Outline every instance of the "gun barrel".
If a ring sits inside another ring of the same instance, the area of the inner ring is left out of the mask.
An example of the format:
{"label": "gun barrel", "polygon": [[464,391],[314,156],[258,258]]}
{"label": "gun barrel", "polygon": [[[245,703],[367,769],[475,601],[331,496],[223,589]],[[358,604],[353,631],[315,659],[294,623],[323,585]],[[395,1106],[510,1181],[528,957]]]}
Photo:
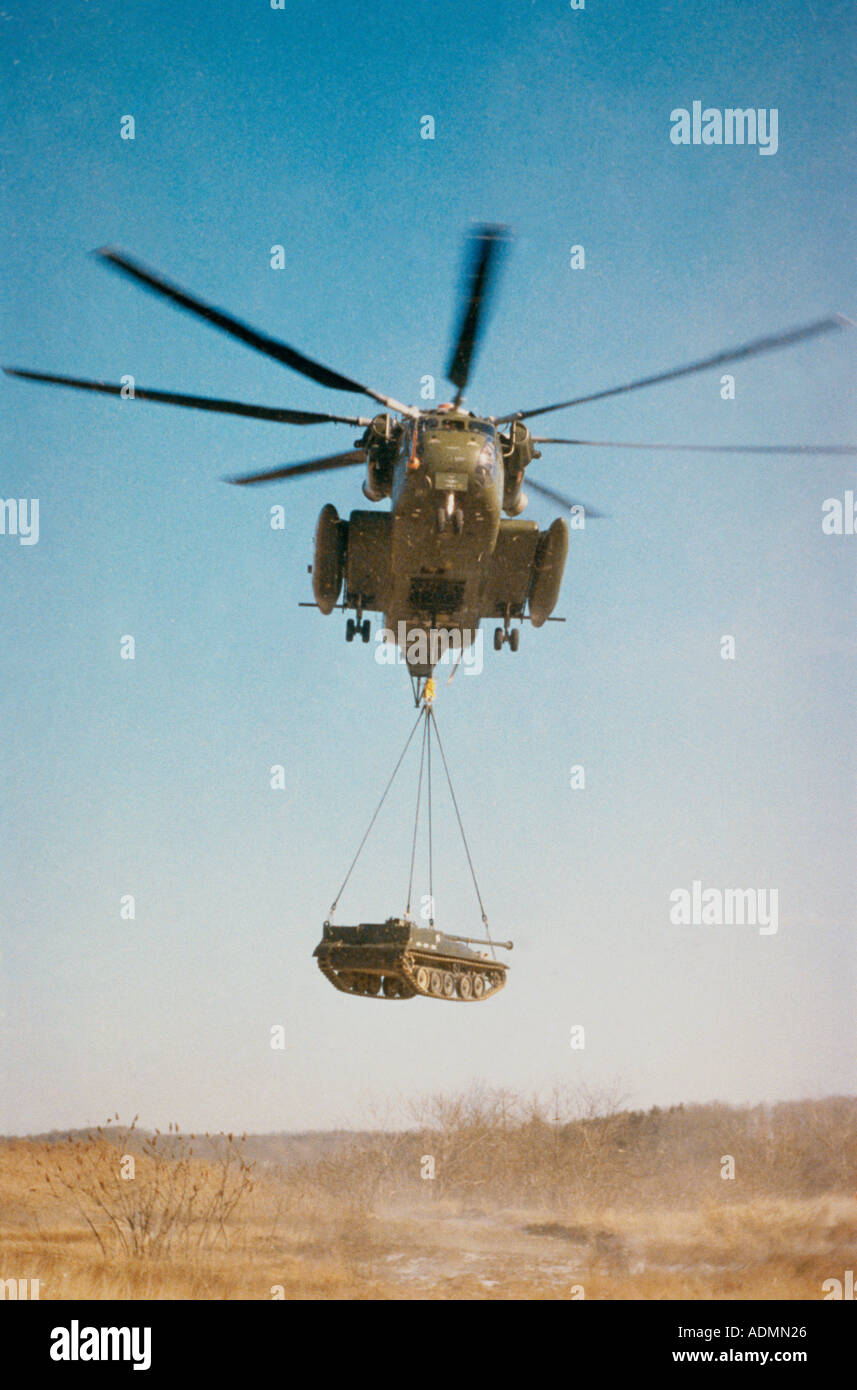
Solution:
{"label": "gun barrel", "polygon": [[483,945],[491,947],[500,947],[501,949],[512,950],[514,945],[511,941],[503,942],[492,942],[488,940],[455,935],[444,934],[448,935],[448,939],[460,942],[466,944]]}

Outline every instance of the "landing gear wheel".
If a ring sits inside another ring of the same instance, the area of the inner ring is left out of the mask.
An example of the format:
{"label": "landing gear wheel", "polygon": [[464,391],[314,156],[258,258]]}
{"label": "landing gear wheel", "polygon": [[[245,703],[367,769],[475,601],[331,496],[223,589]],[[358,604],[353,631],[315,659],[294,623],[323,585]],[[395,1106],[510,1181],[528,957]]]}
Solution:
{"label": "landing gear wheel", "polygon": [[493,643],[495,651],[500,651],[504,645],[505,635],[503,629],[498,627],[494,631]]}
{"label": "landing gear wheel", "polygon": [[454,533],[459,535],[463,532],[464,526],[464,516],[462,508],[455,508],[452,515],[452,525]]}
{"label": "landing gear wheel", "polygon": [[439,534],[445,533],[447,526],[447,515],[446,510],[443,506],[437,509],[437,529]]}
{"label": "landing gear wheel", "polygon": [[509,644],[512,652],[517,652],[519,647],[520,637],[520,628],[513,628],[509,634]]}
{"label": "landing gear wheel", "polygon": [[424,992],[428,989],[429,983],[429,971],[424,967],[419,967],[416,972],[415,979],[416,984],[419,990]]}
{"label": "landing gear wheel", "polygon": [[443,973],[437,970],[432,970],[430,977],[430,989],[432,994],[439,996],[443,994]]}
{"label": "landing gear wheel", "polygon": [[[368,643],[370,639],[370,620],[366,618],[359,627],[361,637],[364,644]],[[516,649],[514,646],[512,650]]]}
{"label": "landing gear wheel", "polygon": [[447,998],[454,998],[456,991],[455,978],[451,972],[443,972],[443,995]]}
{"label": "landing gear wheel", "polygon": [[482,975],[477,975],[473,977],[472,986],[472,991],[474,996],[477,1000],[482,998],[485,990],[485,983]]}
{"label": "landing gear wheel", "polygon": [[352,642],[355,636],[357,628],[354,619],[348,617],[346,624],[345,636],[348,643]]}
{"label": "landing gear wheel", "polygon": [[473,981],[470,975],[464,974],[460,976],[458,983],[458,989],[460,997],[464,1000],[469,1000],[473,992]]}

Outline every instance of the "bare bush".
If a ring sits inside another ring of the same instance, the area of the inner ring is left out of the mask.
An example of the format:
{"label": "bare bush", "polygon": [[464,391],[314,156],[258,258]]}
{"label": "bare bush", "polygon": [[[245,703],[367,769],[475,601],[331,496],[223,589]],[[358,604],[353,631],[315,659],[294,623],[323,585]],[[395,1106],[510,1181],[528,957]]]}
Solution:
{"label": "bare bush", "polygon": [[[161,1255],[173,1252],[185,1254],[229,1243],[227,1223],[240,1202],[253,1189],[252,1165],[242,1157],[241,1144],[232,1134],[184,1136],[172,1122],[165,1134],[158,1130],[149,1136],[139,1133],[136,1118],[126,1127],[110,1121],[86,1135],[71,1138],[58,1145],[49,1158],[36,1160],[52,1196],[67,1206],[71,1204],[93,1234],[105,1256],[111,1246],[129,1256]],[[205,1154],[198,1153],[198,1146],[208,1150]]]}

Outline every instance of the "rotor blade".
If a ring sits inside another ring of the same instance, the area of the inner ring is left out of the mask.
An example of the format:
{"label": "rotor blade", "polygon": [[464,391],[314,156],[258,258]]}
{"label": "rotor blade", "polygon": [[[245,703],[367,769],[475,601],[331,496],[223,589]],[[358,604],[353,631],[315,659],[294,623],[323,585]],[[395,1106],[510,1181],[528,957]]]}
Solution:
{"label": "rotor blade", "polygon": [[538,483],[528,473],[524,487],[537,493],[565,508],[570,509],[574,506],[583,506],[586,518],[603,518],[607,515],[600,512],[577,500],[571,499],[564,494]]}
{"label": "rotor blade", "polygon": [[307,357],[295,349],[267,335],[261,333],[221,309],[208,304],[113,248],[103,247],[94,253],[111,266],[140,284],[217,327],[251,347],[326,387],[369,396],[388,408],[404,414],[415,415],[414,410]]}
{"label": "rotor blade", "polygon": [[467,298],[462,307],[456,343],[449,364],[447,375],[457,388],[455,404],[459,404],[468,381],[473,358],[485,321],[485,316],[502,249],[506,241],[505,228],[485,225],[477,229],[472,236],[469,269],[466,292]]}
{"label": "rotor blade", "polygon": [[745,359],[770,351],[789,346],[833,330],[854,326],[851,320],[838,314],[786,332],[754,340],[737,348],[728,350],[685,366],[631,381],[622,385],[532,410],[515,412],[497,418],[503,423],[516,419],[525,419],[572,406],[588,403],[700,372],[710,368]]}
{"label": "rotor blade", "polygon": [[315,460],[284,466],[271,470],[227,478],[223,480],[238,485],[251,485],[289,478],[302,475],[319,473],[364,464],[366,456],[362,449],[324,457]]}
{"label": "rotor blade", "polygon": [[826,445],[747,445],[675,444],[582,440],[578,439],[537,437],[533,436],[533,442],[540,444],[553,444],[611,448],[657,450],[679,452],[734,453],[747,453],[771,455],[782,454],[833,455],[847,456],[857,454],[857,446],[836,444]]}
{"label": "rotor blade", "polygon": [[367,418],[338,416],[333,414],[277,408],[216,398],[183,394],[139,387],[135,383],[133,390],[108,382],[43,373],[4,366],[3,373],[19,378],[117,396],[121,396],[124,389],[129,392],[125,399],[138,399],[214,412],[231,414],[289,424],[304,425],[327,423],[339,423],[357,426],[365,426],[372,422]]}

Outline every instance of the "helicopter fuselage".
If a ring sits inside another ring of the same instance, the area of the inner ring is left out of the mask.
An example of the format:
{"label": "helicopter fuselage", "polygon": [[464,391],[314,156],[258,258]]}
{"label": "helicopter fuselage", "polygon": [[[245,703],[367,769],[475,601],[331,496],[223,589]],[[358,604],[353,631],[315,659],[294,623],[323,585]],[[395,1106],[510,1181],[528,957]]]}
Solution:
{"label": "helicopter fuselage", "polygon": [[345,627],[348,641],[358,632],[368,642],[367,610],[383,613],[387,635],[402,651],[411,674],[428,675],[446,650],[462,651],[476,642],[481,619],[494,616],[504,623],[495,632],[495,646],[508,642],[517,650],[518,634],[509,625],[526,617],[539,627],[555,606],[567,551],[568,531],[560,518],[548,532],[541,532],[534,521],[502,519],[503,510],[515,518],[526,502],[520,489],[522,440],[499,434],[495,423],[448,405],[400,422],[378,416],[357,445],[365,451],[368,469],[363,493],[374,502],[390,497],[390,511],[355,511],[343,522],[330,504],[323,510],[316,533],[313,587],[317,604],[326,614],[334,609],[344,582],[343,607],[357,612]]}
{"label": "helicopter fuselage", "polygon": [[[383,409],[371,417],[268,405],[133,385],[132,399],[298,426],[336,424],[364,430],[350,450],[234,476],[227,481],[243,486],[263,484],[359,466],[365,467],[363,494],[373,504],[390,499],[390,510],[353,511],[345,521],[329,502],[318,517],[312,568],[313,606],[328,615],[338,606],[357,615],[346,620],[346,640],[370,640],[370,624],[363,612],[382,613],[412,673],[429,674],[434,658],[411,655],[410,637],[446,633],[458,638],[459,649],[474,642],[482,618],[498,619],[493,646],[518,651],[521,622],[539,628],[553,616],[568,550],[569,524],[559,515],[545,531],[520,516],[527,503],[522,483],[530,463],[541,457],[539,445],[720,452],[719,446],[697,443],[681,446],[532,435],[529,420],[713,369],[854,325],[839,313],[671,369],[535,408],[482,418],[463,407],[497,267],[507,236],[506,228],[484,225],[473,230],[467,276],[446,376],[455,388],[454,402],[420,410],[340,372],[196,296],[113,246],[98,249],[99,259],[133,281],[258,352],[326,388],[367,397]],[[7,366],[10,376],[76,390],[129,398],[126,377],[119,383]],[[856,454],[857,445],[726,445],[731,453]],[[528,485],[556,506],[568,509],[575,529],[601,514],[530,477]]]}
{"label": "helicopter fuselage", "polygon": [[464,647],[474,639],[483,609],[489,570],[487,562],[495,547],[500,527],[504,482],[503,464],[494,426],[457,412],[423,417],[405,429],[393,470],[391,522],[391,588],[385,616],[387,627],[397,632],[418,627],[427,631],[440,628],[459,633]]}

